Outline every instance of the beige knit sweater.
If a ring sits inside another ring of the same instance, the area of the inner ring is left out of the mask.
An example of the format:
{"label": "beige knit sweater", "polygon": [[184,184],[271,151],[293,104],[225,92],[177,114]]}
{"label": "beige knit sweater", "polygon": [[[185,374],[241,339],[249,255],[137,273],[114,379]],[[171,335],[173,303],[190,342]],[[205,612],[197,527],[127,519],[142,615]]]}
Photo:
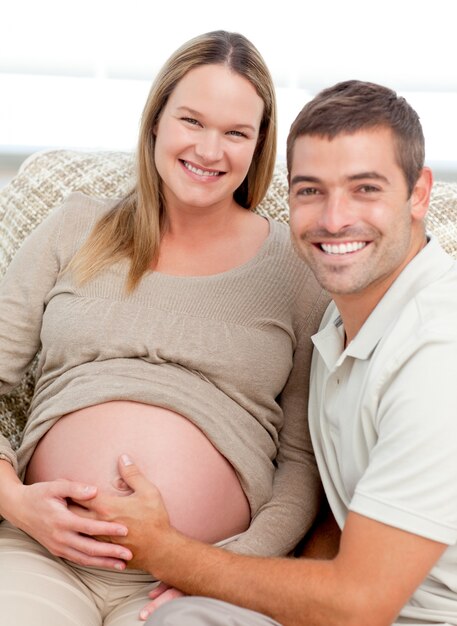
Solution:
{"label": "beige knit sweater", "polygon": [[290,244],[288,227],[270,219],[270,234],[257,255],[244,265],[224,273],[201,277],[179,277],[150,272],[131,295],[124,291],[127,261],[117,263],[83,286],[76,285],[70,272],[61,273],[95,224],[113,203],[73,193],[62,207],[55,210],[28,238],[12,262],[0,288],[0,393],[5,393],[18,383],[37,351],[41,348],[35,393],[23,442],[16,455],[5,438],[0,438],[0,457],[12,461],[21,477],[39,440],[63,414],[91,405],[115,399],[135,400],[172,409],[195,423],[236,469],[252,510],[252,526],[229,548],[241,552],[268,555],[286,554],[310,527],[318,503],[319,481],[306,423],[309,368],[311,352],[310,335],[316,331],[327,300],[305,264],[296,258]]}

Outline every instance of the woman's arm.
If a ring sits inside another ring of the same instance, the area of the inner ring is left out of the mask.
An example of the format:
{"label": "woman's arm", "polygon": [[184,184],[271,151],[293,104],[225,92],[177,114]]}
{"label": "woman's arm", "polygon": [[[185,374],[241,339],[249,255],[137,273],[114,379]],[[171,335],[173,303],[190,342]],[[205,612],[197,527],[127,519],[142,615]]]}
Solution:
{"label": "woman's arm", "polygon": [[[59,234],[62,211],[55,211],[44,220],[24,241],[11,262],[0,282],[0,394],[8,393],[17,385],[27,370],[40,347],[40,334],[46,297],[54,284],[60,268],[56,252],[56,239]],[[0,435],[0,459],[6,459],[17,469],[16,456],[7,439]]]}
{"label": "woman's arm", "polygon": [[[124,559],[129,559],[131,554],[127,549],[121,550],[110,543],[103,543],[84,535],[123,535],[126,531],[125,526],[86,520],[70,511],[67,505],[68,499],[88,500],[96,494],[95,487],[63,480],[24,486],[16,474],[16,455],[7,439],[0,436],[0,515],[33,537],[54,554],[84,565],[125,568]],[[0,285],[0,393],[6,393],[18,383],[32,361],[40,346],[40,337],[43,315],[47,299],[62,268],[58,247],[62,232],[62,225],[65,212],[63,207],[51,213],[27,238],[13,259]]]}
{"label": "woman's arm", "polygon": [[309,376],[312,352],[311,335],[317,331],[323,313],[328,303],[328,298],[310,275],[308,282],[304,281],[300,287],[307,294],[305,298],[299,298],[304,309],[301,313],[303,322],[297,334],[297,343],[293,358],[293,365],[287,382],[281,394],[280,401],[284,416],[284,424],[279,436],[279,451],[276,459],[277,467],[274,477],[272,498],[260,508],[254,517],[249,528],[235,541],[223,547],[233,552],[263,556],[281,556],[290,553],[311,527],[320,507],[323,492],[314,456],[307,423]]}

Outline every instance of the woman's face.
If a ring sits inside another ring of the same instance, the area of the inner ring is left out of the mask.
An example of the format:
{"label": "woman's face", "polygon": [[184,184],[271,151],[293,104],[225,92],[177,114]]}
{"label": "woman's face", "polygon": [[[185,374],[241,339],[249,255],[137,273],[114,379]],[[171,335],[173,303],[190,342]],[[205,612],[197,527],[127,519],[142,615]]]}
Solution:
{"label": "woman's face", "polygon": [[234,191],[238,188],[246,176],[258,141],[259,129],[263,113],[263,102],[250,82],[224,65],[204,65],[189,71],[179,82],[170,96],[156,126],[155,161],[158,172],[162,180],[162,186],[167,208],[204,209],[232,204]]}

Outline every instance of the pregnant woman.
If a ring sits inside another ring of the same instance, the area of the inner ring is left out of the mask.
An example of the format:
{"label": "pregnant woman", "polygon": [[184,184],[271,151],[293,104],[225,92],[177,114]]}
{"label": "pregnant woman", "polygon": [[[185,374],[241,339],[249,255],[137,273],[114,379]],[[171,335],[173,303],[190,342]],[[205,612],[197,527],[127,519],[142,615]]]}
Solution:
{"label": "pregnant woman", "polygon": [[194,38],[171,56],[153,85],[142,117],[135,184],[128,196],[114,201],[73,194],[30,235],[11,264],[0,289],[0,391],[6,393],[18,382],[39,349],[40,356],[35,393],[22,444],[16,455],[4,438],[0,440],[0,610],[7,626],[42,624],[49,626],[125,626],[137,623],[138,613],[157,581],[145,572],[127,568],[131,553],[108,540],[128,530],[120,525],[89,518],[74,503],[88,501],[98,493],[129,494],[117,470],[119,453],[130,453],[147,476],[161,489],[173,525],[191,536],[244,553],[272,555],[287,554],[308,529],[317,511],[320,488],[306,425],[307,383],[312,335],[327,301],[306,267],[293,255],[286,226],[252,212],[266,192],[274,168],[276,118],[274,92],[269,72],[256,49],[241,35],[218,31]]}

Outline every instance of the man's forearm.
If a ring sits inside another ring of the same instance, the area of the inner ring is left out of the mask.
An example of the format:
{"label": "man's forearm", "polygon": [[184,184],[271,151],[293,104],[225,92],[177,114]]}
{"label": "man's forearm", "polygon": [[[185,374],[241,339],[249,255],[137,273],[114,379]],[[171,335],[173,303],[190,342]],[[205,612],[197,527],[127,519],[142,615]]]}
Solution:
{"label": "man's forearm", "polygon": [[348,514],[339,543],[339,550],[334,558],[320,559],[264,558],[239,555],[187,538],[172,528],[158,489],[147,480],[130,461],[120,466],[121,477],[134,489],[128,497],[96,497],[84,505],[92,508],[99,518],[124,524],[129,529],[127,537],[121,537],[116,540],[130,549],[134,556],[129,566],[147,570],[166,583],[188,594],[213,597],[264,613],[285,626],[389,626],[444,551],[447,545],[402,530],[352,512]]}
{"label": "man's forearm", "polygon": [[337,575],[337,569],[332,561],[313,561],[293,559],[274,559],[235,555],[220,549],[190,540],[177,533],[172,533],[161,545],[159,559],[156,549],[151,550],[151,563],[146,556],[140,561],[143,568],[154,572],[155,576],[190,595],[202,595],[220,599],[252,609],[270,616],[285,626],[327,626],[332,623],[349,624],[346,606],[337,607],[337,601],[341,584]]}

